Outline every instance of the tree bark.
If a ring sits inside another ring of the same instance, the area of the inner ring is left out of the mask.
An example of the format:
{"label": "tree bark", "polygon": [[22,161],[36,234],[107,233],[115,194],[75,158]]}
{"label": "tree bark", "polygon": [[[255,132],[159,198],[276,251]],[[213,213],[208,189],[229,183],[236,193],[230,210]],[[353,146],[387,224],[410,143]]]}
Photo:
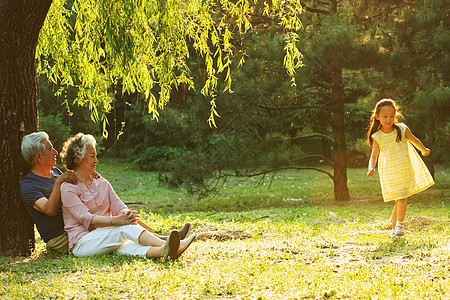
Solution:
{"label": "tree bark", "polygon": [[339,56],[336,56],[332,61],[331,65],[332,85],[332,93],[334,104],[332,107],[333,119],[334,146],[334,186],[335,200],[340,201],[346,201],[350,199],[350,195],[348,190],[347,181],[346,147],[345,130],[345,117],[344,96],[342,78],[342,71],[341,60]]}
{"label": "tree bark", "polygon": [[0,199],[1,203],[0,218],[0,255],[27,255],[34,249],[34,227],[21,201],[20,194],[20,180],[27,168],[20,151],[21,141],[23,135],[37,130],[37,98],[35,74],[35,51],[39,33],[52,1],[48,0],[0,0],[0,134],[0,170],[1,174],[0,185]]}
{"label": "tree bark", "polygon": [[[345,117],[344,94],[342,78],[342,59],[337,52],[333,58],[330,66],[331,70],[332,84],[332,93],[333,103],[331,110],[333,114],[333,121],[332,123],[335,143],[334,144],[334,186],[335,200],[340,201],[346,201],[350,200],[350,195],[348,190],[347,181],[346,147],[345,130]],[[338,9],[337,0],[331,0],[331,10],[333,14],[336,14]]]}

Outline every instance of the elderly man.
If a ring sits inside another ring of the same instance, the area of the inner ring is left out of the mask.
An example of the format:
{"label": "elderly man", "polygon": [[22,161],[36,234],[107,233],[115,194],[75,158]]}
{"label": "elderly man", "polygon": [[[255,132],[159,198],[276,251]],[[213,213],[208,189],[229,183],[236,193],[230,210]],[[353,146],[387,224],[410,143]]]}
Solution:
{"label": "elderly man", "polygon": [[[58,152],[54,149],[47,133],[43,132],[36,132],[24,136],[21,148],[24,159],[31,166],[31,170],[25,176],[21,182],[21,198],[39,233],[46,244],[48,249],[67,252],[68,250],[68,237],[64,230],[64,225],[62,216],[60,186],[64,182],[77,184],[77,176],[72,172],[68,171],[63,174],[56,166],[56,159]],[[180,231],[180,238],[184,239],[188,234],[191,228],[191,223],[186,223]],[[150,227],[140,221],[137,223],[149,231],[154,232]],[[161,236],[162,240],[168,237]]]}
{"label": "elderly man", "polygon": [[49,249],[68,252],[68,240],[67,235],[64,231],[64,225],[62,215],[60,189],[61,182],[77,183],[77,179],[74,173],[70,172],[62,173],[56,166],[56,159],[58,152],[54,149],[46,132],[38,132],[24,136],[22,143],[22,154],[26,162],[31,166],[31,170],[25,176],[21,182],[21,198],[39,233]]}

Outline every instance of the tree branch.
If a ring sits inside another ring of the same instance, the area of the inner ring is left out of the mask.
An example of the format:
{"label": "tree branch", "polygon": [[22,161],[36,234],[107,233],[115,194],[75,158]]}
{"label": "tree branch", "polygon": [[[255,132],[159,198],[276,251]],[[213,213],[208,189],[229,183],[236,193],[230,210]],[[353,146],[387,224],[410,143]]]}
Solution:
{"label": "tree branch", "polygon": [[[335,143],[335,140],[329,136],[324,134],[317,133],[313,133],[315,134],[294,137],[287,139],[291,142],[298,140],[310,138],[319,137],[323,139],[325,139],[331,142],[331,143]],[[308,156],[308,158],[316,157],[321,158],[328,161],[326,162],[332,166],[334,166],[333,162],[331,161],[327,158],[323,156],[317,155],[310,155],[312,156]],[[283,138],[281,137],[275,137],[274,140],[277,141],[283,141]]]}
{"label": "tree branch", "polygon": [[[310,123],[321,110],[322,109],[318,109],[309,119],[302,124],[294,127],[292,127],[288,129],[287,128],[287,132],[289,130],[294,130],[301,129]],[[332,103],[330,102],[332,101],[328,102],[328,103]]]}
{"label": "tree branch", "polygon": [[319,109],[324,108],[325,105],[281,105],[273,106],[262,104],[258,104],[258,107],[266,109],[279,110],[304,109],[313,108],[317,108]]}
{"label": "tree branch", "polygon": [[364,20],[371,20],[376,18],[383,14],[388,12],[391,11],[395,10],[399,8],[401,8],[407,5],[406,3],[401,3],[401,4],[383,9],[381,9],[377,12],[379,13],[372,14],[374,15],[364,17]]}
{"label": "tree branch", "polygon": [[329,13],[328,11],[320,9],[310,7],[306,6],[307,5],[303,2],[305,1],[301,1],[301,4],[302,6],[306,11],[320,14],[328,15]]}
{"label": "tree branch", "polygon": [[326,139],[332,142],[333,143],[335,142],[334,139],[327,135],[318,133],[316,133],[312,134],[303,136],[299,136],[291,138],[290,140],[293,141],[304,139],[310,138],[319,137]]}
{"label": "tree branch", "polygon": [[293,166],[291,167],[285,167],[272,170],[268,170],[257,173],[250,174],[244,175],[228,175],[226,176],[243,177],[255,177],[272,173],[285,170],[314,170],[323,173],[327,175],[334,181],[334,175],[324,170],[312,167],[297,167]]}
{"label": "tree branch", "polygon": [[[311,78],[309,78],[309,80],[314,86],[312,87],[320,87],[324,89],[328,90],[332,88],[332,85],[325,82],[320,82],[316,80],[311,76]],[[326,67],[323,64],[319,63],[320,67],[323,69]]]}
{"label": "tree branch", "polygon": [[297,161],[305,160],[309,159],[316,158],[322,159],[328,164],[334,168],[334,164],[331,160],[326,157],[322,155],[310,155],[308,156],[302,157],[294,160]]}

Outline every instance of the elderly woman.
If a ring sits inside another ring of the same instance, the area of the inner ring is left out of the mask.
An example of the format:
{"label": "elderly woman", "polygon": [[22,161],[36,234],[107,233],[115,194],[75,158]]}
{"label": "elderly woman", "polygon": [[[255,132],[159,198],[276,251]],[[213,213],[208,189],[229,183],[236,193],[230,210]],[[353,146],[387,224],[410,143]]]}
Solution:
{"label": "elderly woman", "polygon": [[108,181],[103,178],[94,179],[93,176],[97,163],[96,142],[93,136],[79,133],[64,143],[63,149],[60,155],[65,168],[73,171],[78,179],[78,184],[61,183],[61,199],[63,207],[63,217],[66,231],[69,238],[69,249],[75,256],[86,256],[116,252],[114,253],[151,258],[157,258],[161,257],[175,259],[184,252],[194,239],[196,235],[192,235],[184,240],[180,240],[179,231],[171,230],[166,242],[136,224],[138,216],[135,211],[129,210],[116,194]]}

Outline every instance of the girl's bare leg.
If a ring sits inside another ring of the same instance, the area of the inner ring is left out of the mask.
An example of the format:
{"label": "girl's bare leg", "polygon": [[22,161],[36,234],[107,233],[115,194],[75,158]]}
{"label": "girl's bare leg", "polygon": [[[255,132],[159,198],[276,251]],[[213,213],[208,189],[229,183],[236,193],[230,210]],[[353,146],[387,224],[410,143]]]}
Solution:
{"label": "girl's bare leg", "polygon": [[394,230],[396,225],[398,212],[398,201],[395,201],[395,205],[392,212],[392,229]]}
{"label": "girl's bare leg", "polygon": [[405,218],[407,207],[407,199],[405,198],[396,201],[397,211],[397,221],[403,223],[403,222]]}

